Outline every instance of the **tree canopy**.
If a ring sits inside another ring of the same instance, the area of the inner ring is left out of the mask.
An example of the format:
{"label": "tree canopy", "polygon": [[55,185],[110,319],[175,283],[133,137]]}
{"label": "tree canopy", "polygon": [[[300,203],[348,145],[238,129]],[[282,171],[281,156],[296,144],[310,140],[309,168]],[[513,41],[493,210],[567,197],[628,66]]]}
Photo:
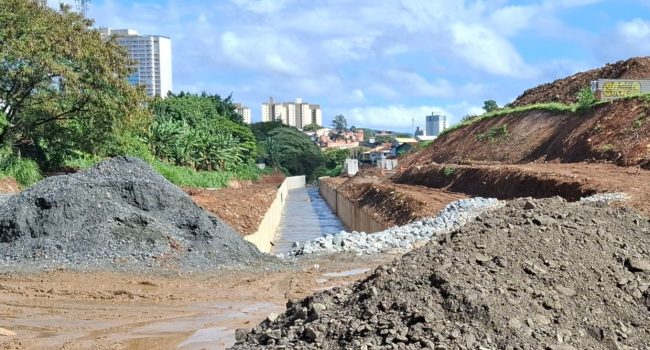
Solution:
{"label": "tree canopy", "polygon": [[[98,31],[91,29],[91,22],[62,5],[61,10],[57,11],[28,0],[2,0],[0,4],[0,103],[0,148],[11,149],[18,141],[29,140],[45,150],[49,163],[56,163],[73,154],[80,152],[97,155],[108,155],[122,152],[128,143],[125,134],[144,129],[148,122],[148,114],[143,106],[144,92],[129,85],[126,79],[130,73],[129,64],[125,51],[113,41],[103,41]],[[4,154],[17,154],[17,149]]]}
{"label": "tree canopy", "polygon": [[499,107],[496,102],[497,101],[491,100],[487,100],[485,102],[484,100],[484,105],[482,108],[486,111],[484,112],[489,113],[491,112],[499,109]]}
{"label": "tree canopy", "polygon": [[335,116],[332,122],[332,127],[338,131],[340,133],[347,130],[347,121],[345,117],[345,116],[339,114]]}
{"label": "tree canopy", "polygon": [[317,131],[315,130],[321,129],[321,126],[315,123],[311,123],[303,127],[303,131],[309,131],[307,132],[313,131]]}

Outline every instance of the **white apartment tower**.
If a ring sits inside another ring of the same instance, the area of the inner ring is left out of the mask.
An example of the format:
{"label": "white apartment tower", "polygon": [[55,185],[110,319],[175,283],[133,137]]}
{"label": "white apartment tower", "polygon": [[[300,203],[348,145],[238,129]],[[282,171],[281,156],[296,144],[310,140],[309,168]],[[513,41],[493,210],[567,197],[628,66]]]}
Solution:
{"label": "white apartment tower", "polygon": [[241,114],[244,123],[247,124],[251,124],[252,120],[252,118],[251,109],[239,103],[235,103],[236,111],[240,116]]}
{"label": "white apartment tower", "polygon": [[437,136],[448,127],[447,121],[447,117],[443,115],[432,113],[430,116],[426,116],[426,122],[425,135],[430,136]]}
{"label": "white apartment tower", "polygon": [[307,125],[314,123],[322,126],[322,113],[319,105],[315,105],[304,102],[301,98],[297,98],[295,102],[275,103],[272,97],[271,97],[268,102],[262,104],[262,121],[281,121],[287,125],[302,129]]}
{"label": "white apartment tower", "polygon": [[167,37],[155,35],[140,35],[137,31],[130,29],[120,29],[100,28],[100,32],[103,37],[107,38],[112,36],[116,37],[116,42],[127,50],[130,59],[135,62],[134,70],[133,74],[129,77],[129,82],[133,85],[143,85],[148,96],[155,96],[166,97],[167,93],[172,90],[172,61],[171,40]]}

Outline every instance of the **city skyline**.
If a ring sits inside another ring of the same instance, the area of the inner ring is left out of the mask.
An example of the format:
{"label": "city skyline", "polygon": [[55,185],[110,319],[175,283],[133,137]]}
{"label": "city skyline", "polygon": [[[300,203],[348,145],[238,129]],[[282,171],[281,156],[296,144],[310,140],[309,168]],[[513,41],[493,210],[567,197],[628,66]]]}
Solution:
{"label": "city skyline", "polygon": [[[209,92],[226,96],[232,93],[235,101],[254,107],[269,96],[301,96],[308,101],[318,101],[326,114],[323,121],[325,125],[337,114],[344,114],[350,123],[380,129],[411,130],[411,116],[423,116],[435,110],[449,116],[450,125],[458,122],[464,115],[480,113],[483,100],[494,99],[501,105],[510,102],[526,89],[581,71],[650,52],[650,23],[647,19],[650,8],[649,0],[612,1],[596,0],[473,1],[362,0],[355,6],[333,0],[304,3],[292,0],[227,0],[215,2],[163,0],[94,0],[88,14],[97,27],[136,28],[142,33],[154,33],[171,37],[174,41],[174,91]],[[50,0],[48,4],[54,7],[60,1]],[[276,18],[293,18],[277,22]]]}

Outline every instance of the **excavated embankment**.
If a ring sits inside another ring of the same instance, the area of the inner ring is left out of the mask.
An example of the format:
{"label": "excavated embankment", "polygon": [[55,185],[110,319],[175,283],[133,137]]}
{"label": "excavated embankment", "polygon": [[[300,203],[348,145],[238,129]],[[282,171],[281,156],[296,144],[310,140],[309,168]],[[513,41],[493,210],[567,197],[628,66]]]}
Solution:
{"label": "excavated embankment", "polygon": [[649,349],[650,338],[650,221],[629,209],[608,207],[601,203],[568,203],[560,198],[540,200],[519,200],[479,218],[462,228],[407,254],[391,265],[379,267],[371,276],[349,288],[337,288],[287,303],[287,311],[278,317],[272,316],[250,331],[238,330],[236,349],[539,349],[563,350],[584,349]]}
{"label": "excavated embankment", "polygon": [[49,177],[23,192],[4,199],[0,206],[0,269],[17,270],[31,266],[36,268],[68,267],[76,269],[96,269],[114,268],[130,270],[158,266],[202,270],[220,266],[242,266],[262,261],[271,263],[276,260],[261,253],[251,244],[245,241],[222,221],[200,209],[185,193],[155,172],[144,162],[135,158],[114,158],[83,172],[70,175]]}
{"label": "excavated embankment", "polygon": [[482,120],[460,128],[442,136],[426,149],[408,157],[404,163],[408,165],[425,165],[432,162],[440,163],[496,162],[508,164],[555,162],[560,163],[593,162],[610,162],[622,166],[639,166],[650,170],[650,103],[646,98],[638,97],[595,106],[591,110],[579,113],[557,112],[538,110],[514,113]]}

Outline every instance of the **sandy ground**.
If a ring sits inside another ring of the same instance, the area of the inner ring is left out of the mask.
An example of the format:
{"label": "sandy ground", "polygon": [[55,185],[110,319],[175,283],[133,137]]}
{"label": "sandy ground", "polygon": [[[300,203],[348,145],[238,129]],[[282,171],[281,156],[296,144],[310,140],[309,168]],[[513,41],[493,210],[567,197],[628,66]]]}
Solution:
{"label": "sandy ground", "polygon": [[0,349],[174,349],[192,350],[201,349],[224,349],[234,342],[235,328],[251,328],[272,313],[281,313],[289,298],[301,298],[319,290],[351,283],[365,276],[371,269],[395,258],[389,256],[366,258],[346,256],[300,261],[292,268],[283,271],[269,272],[246,271],[230,272],[224,271],[197,275],[177,274],[139,276],[113,273],[84,273],[65,271],[56,271],[32,275],[0,275],[0,327],[16,332],[16,336],[6,337],[0,336]]}

